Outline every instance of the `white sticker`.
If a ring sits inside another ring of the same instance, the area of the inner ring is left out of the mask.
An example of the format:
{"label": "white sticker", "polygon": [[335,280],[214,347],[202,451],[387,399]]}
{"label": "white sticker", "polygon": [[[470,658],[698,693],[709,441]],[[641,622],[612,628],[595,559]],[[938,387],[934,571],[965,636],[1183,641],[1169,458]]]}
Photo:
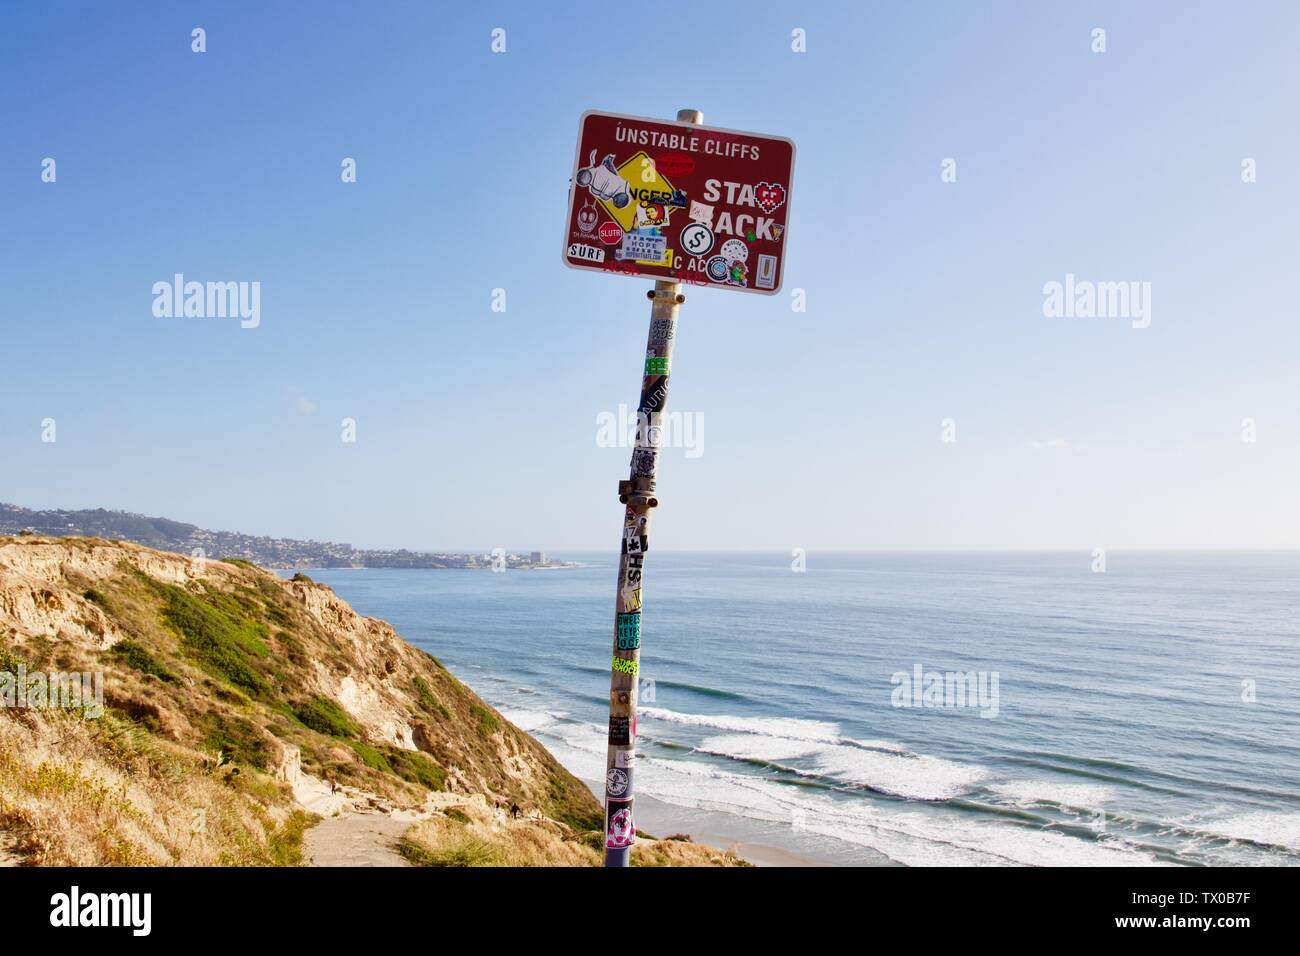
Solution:
{"label": "white sticker", "polygon": [[724,259],[730,263],[741,262],[746,262],[749,254],[749,249],[742,240],[733,238],[728,240],[723,243],[720,249],[720,253]]}
{"label": "white sticker", "polygon": [[606,794],[611,797],[624,797],[629,794],[631,786],[631,778],[625,769],[616,767],[608,770],[606,780]]}
{"label": "white sticker", "polygon": [[775,288],[777,259],[775,255],[759,254],[757,262],[757,272],[754,287],[764,289],[772,289]]}
{"label": "white sticker", "polygon": [[691,200],[688,214],[690,219],[708,226],[712,226],[712,220],[714,213],[714,207],[694,200]]}
{"label": "white sticker", "polygon": [[615,258],[621,261],[634,260],[658,263],[664,260],[666,253],[666,237],[659,235],[650,235],[634,233],[629,233],[624,235],[621,246],[615,253]]}
{"label": "white sticker", "polygon": [[582,243],[572,243],[568,248],[568,256],[572,258],[578,259],[589,262],[602,263],[605,259],[605,251],[598,247]]}

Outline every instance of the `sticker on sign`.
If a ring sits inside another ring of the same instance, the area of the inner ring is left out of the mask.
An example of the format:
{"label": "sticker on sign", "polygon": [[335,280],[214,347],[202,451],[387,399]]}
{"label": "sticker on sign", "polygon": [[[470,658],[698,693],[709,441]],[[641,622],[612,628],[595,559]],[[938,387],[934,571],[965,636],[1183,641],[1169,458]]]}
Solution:
{"label": "sticker on sign", "polygon": [[[770,295],[780,291],[783,278],[795,149],[793,142],[785,138],[679,122],[590,111],[582,115],[570,191],[563,260],[569,267],[711,286]],[[609,255],[589,241],[594,232],[601,244],[614,247]]]}

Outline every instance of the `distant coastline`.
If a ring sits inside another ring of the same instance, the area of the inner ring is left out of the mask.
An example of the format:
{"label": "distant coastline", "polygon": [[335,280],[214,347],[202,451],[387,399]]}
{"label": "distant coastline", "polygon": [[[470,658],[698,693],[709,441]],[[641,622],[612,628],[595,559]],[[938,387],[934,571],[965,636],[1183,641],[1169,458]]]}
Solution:
{"label": "distant coastline", "polygon": [[500,548],[484,553],[432,552],[410,550],[354,549],[350,544],[252,535],[239,532],[213,531],[170,519],[104,509],[38,511],[0,502],[0,535],[36,534],[59,537],[79,536],[129,541],[157,549],[218,560],[229,559],[245,560],[269,569],[292,570],[366,568],[431,569],[545,569],[571,567],[572,563],[552,560],[544,551],[508,552]]}

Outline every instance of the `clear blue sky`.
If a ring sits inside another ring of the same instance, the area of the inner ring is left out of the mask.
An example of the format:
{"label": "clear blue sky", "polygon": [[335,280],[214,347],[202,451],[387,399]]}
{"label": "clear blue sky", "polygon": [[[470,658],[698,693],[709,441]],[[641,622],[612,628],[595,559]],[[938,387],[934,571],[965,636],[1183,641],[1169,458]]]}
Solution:
{"label": "clear blue sky", "polygon": [[[770,298],[691,288],[679,328],[670,409],[704,417],[703,456],[665,453],[655,548],[1293,547],[1300,539],[1300,355],[1298,9],[1293,3],[1157,3],[685,4],[570,4],[6,3],[0,12],[0,499],[34,507],[117,507],[233,530],[416,548],[615,548],[628,451],[596,447],[596,415],[636,401],[647,321],[646,282],[564,269],[559,253],[578,115],[591,108],[657,117],[699,107],[709,124],[789,136],[798,144],[784,293]],[[260,281],[262,324],[154,318],[151,285],[177,271],[192,279]],[[1152,323],[1044,317],[1043,284],[1065,278],[1152,283]],[[339,441],[341,418],[358,420],[356,445]],[[342,158],[357,159],[358,183],[340,183]],[[206,28],[208,52],[191,53],[191,28]],[[57,183],[41,183],[42,158],[57,159]],[[492,28],[507,30],[507,53],[490,52]],[[42,419],[57,420],[57,443],[41,443]],[[493,288],[507,289],[507,312],[489,310]],[[793,28],[807,30],[807,53],[790,51]],[[945,157],[957,160],[957,183],[940,182]],[[1106,28],[1106,53],[1091,52],[1093,27]],[[1244,157],[1256,159],[1258,182],[1241,182]],[[1245,417],[1256,419],[1258,441],[1240,441]],[[793,288],[806,289],[807,312],[791,311]],[[943,419],[956,420],[957,442],[940,441]]]}

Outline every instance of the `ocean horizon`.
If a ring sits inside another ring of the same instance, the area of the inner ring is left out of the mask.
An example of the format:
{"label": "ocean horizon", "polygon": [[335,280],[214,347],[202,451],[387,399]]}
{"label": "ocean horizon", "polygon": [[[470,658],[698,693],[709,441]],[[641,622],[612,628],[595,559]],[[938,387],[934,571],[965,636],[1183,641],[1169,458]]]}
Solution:
{"label": "ocean horizon", "polygon": [[[832,864],[977,865],[1238,865],[1300,863],[1300,664],[1295,656],[1300,552],[1108,550],[1103,573],[1087,551],[808,551],[805,570],[783,552],[653,551],[647,558],[638,741],[637,794],[674,809],[699,829]],[[407,641],[430,652],[505,716],[538,738],[575,775],[592,782],[603,778],[616,553],[550,552],[577,567],[450,575],[441,570],[306,569],[364,614],[388,620]]]}

